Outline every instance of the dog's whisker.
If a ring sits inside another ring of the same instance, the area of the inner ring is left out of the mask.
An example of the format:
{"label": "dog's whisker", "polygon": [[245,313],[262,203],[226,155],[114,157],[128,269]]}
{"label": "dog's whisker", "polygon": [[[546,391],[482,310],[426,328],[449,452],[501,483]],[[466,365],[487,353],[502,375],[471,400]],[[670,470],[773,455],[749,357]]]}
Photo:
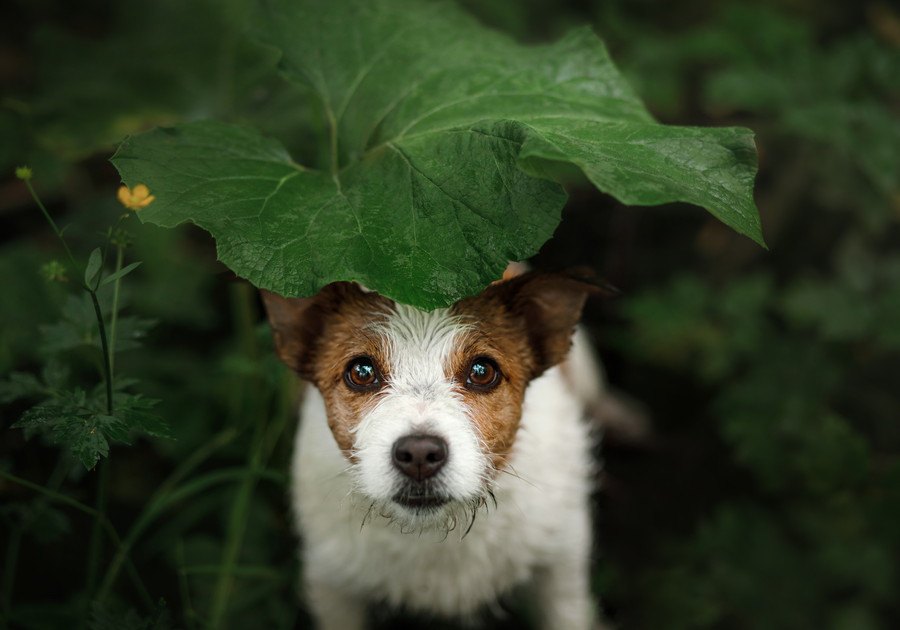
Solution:
{"label": "dog's whisker", "polygon": [[360,532],[363,529],[376,503],[377,502],[373,500],[370,504],[368,508],[363,517],[360,527]]}
{"label": "dog's whisker", "polygon": [[537,484],[534,483],[526,479],[519,474],[513,471],[503,468],[498,469],[494,469],[498,472],[515,478],[532,487],[537,488]]}
{"label": "dog's whisker", "polygon": [[463,534],[461,540],[466,538],[472,529],[474,525],[478,511],[478,507],[471,509],[471,519],[467,528]]}

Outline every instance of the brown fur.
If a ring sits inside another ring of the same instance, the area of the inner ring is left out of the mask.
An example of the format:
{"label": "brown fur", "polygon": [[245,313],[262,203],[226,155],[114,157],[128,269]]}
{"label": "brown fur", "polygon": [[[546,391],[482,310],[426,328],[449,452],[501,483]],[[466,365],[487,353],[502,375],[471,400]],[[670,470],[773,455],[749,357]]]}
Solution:
{"label": "brown fur", "polygon": [[302,377],[316,385],[325,400],[329,426],[338,445],[347,457],[352,459],[352,430],[375,400],[376,393],[351,391],[342,381],[347,364],[356,357],[364,355],[372,358],[382,378],[387,378],[386,348],[381,338],[369,330],[369,324],[384,320],[392,307],[392,302],[374,293],[366,293],[355,284],[342,282],[328,285],[312,298],[284,298],[269,292],[262,293],[271,324],[279,357]]}
{"label": "brown fur", "polygon": [[[571,335],[588,294],[597,291],[593,285],[561,274],[525,273],[492,285],[476,296],[459,301],[450,310],[472,328],[452,355],[446,374],[456,383],[469,408],[482,440],[483,447],[497,469],[503,467],[512,448],[519,425],[525,389],[530,381],[565,358],[571,343]],[[384,320],[392,310],[393,302],[374,293],[366,293],[355,284],[342,282],[329,285],[313,298],[283,298],[265,290],[262,294],[273,330],[277,352],[282,360],[302,377],[314,383],[322,393],[326,406],[329,425],[341,450],[352,461],[353,429],[377,398],[378,392],[353,392],[342,382],[346,366],[354,358],[365,354],[373,359],[382,379],[389,378],[385,341],[371,331],[370,324]],[[477,391],[464,387],[472,361],[480,355],[495,360],[501,373],[499,384],[490,391]]]}
{"label": "brown fur", "polygon": [[[525,273],[494,284],[477,296],[460,301],[451,310],[473,329],[455,354],[451,368],[460,384],[460,390],[473,412],[473,418],[482,436],[485,449],[497,470],[503,466],[512,448],[519,425],[525,389],[531,380],[564,359],[571,344],[571,336],[588,294],[596,290],[591,284],[560,274]],[[502,374],[501,382],[493,390],[484,392],[467,389],[464,384],[471,361],[479,356],[487,356],[496,361]]]}

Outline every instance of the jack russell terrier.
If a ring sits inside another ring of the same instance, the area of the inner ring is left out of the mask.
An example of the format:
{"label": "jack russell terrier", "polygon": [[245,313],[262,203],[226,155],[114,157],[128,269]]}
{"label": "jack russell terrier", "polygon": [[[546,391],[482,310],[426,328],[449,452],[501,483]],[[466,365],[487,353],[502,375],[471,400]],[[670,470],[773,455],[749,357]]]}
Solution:
{"label": "jack russell terrier", "polygon": [[366,626],[366,604],[385,604],[416,613],[471,619],[518,584],[533,584],[545,629],[589,630],[600,622],[589,580],[592,535],[589,500],[593,474],[589,428],[583,417],[586,403],[599,396],[602,377],[580,332],[572,336],[588,295],[598,291],[593,283],[566,275],[528,272],[493,284],[480,294],[429,313],[402,305],[348,282],[331,283],[311,298],[284,298],[264,290],[263,297],[280,359],[314,386],[305,392],[293,458],[291,499],[303,547],[302,562],[307,599],[322,630],[360,630]]}

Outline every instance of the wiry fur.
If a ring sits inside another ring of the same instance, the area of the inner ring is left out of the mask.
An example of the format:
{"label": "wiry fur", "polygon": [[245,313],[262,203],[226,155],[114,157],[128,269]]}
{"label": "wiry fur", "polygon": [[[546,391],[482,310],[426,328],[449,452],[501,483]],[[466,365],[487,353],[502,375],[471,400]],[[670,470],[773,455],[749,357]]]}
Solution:
{"label": "wiry fur", "polygon": [[[448,309],[426,313],[396,304],[386,317],[372,320],[365,328],[366,337],[376,337],[382,346],[386,385],[364,406],[357,424],[350,429],[352,452],[342,451],[333,435],[334,419],[319,388],[307,388],[301,408],[302,423],[296,438],[292,472],[292,500],[302,541],[304,580],[309,600],[323,630],[357,630],[364,627],[365,605],[382,603],[432,614],[469,618],[517,584],[534,584],[548,629],[587,630],[597,621],[588,584],[591,531],[588,503],[591,476],[590,443],[580,397],[598,395],[582,382],[577,395],[559,367],[533,369],[544,373],[527,384],[519,415],[507,432],[514,437],[509,452],[495,459],[478,427],[491,419],[472,418],[476,410],[459,386],[454,359],[477,332],[467,319]],[[448,442],[451,455],[430,489],[453,500],[445,507],[417,512],[391,500],[403,487],[403,478],[391,465],[391,448],[397,438],[413,433],[438,434]],[[565,366],[565,373],[596,373],[588,352],[570,354],[580,363]],[[321,344],[329,344],[327,327]]]}

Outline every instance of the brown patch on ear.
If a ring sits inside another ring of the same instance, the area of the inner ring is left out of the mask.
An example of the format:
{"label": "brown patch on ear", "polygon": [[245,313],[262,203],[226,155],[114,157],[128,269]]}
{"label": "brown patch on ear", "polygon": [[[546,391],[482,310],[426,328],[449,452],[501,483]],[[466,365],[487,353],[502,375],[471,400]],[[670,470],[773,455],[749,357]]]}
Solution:
{"label": "brown patch on ear", "polygon": [[267,290],[260,291],[272,330],[277,354],[282,361],[303,378],[310,381],[315,381],[315,356],[324,335],[329,318],[336,317],[347,303],[370,300],[388,302],[385,298],[372,294],[365,293],[357,284],[349,282],[337,282],[324,286],[316,296],[304,298],[287,298]]}
{"label": "brown patch on ear", "polygon": [[[588,295],[600,292],[599,288],[586,279],[569,274],[547,273],[525,273],[491,285],[479,295],[459,302],[451,308],[470,327],[466,341],[455,350],[450,366],[451,375],[460,385],[460,391],[472,412],[472,418],[481,436],[485,452],[492,460],[495,470],[503,467],[514,443],[521,418],[521,408],[527,386],[531,380],[565,358],[571,345],[571,337]],[[479,356],[486,356],[496,361],[503,376],[496,388],[487,392],[472,391],[464,386],[467,371],[472,360]]]}
{"label": "brown patch on ear", "polygon": [[343,382],[343,374],[348,361],[360,355],[371,356],[384,377],[387,368],[385,350],[382,339],[368,331],[368,325],[383,318],[392,308],[392,301],[377,294],[366,292],[354,283],[338,282],[326,286],[317,295],[307,298],[285,298],[268,291],[261,291],[262,296],[273,332],[277,353],[282,360],[303,378],[313,383],[320,391],[326,404],[327,420],[337,445],[348,459],[353,460],[353,429],[376,399],[376,395],[350,391]]}
{"label": "brown patch on ear", "polygon": [[314,333],[321,328],[321,324],[314,317],[305,317],[312,306],[315,298],[287,298],[262,288],[260,292],[272,331],[276,353],[287,366],[305,378],[310,376],[304,373],[303,366],[309,364],[303,360],[307,354],[309,340],[318,336]]}
{"label": "brown patch on ear", "polygon": [[489,286],[481,295],[459,302],[460,309],[470,310],[474,305],[482,313],[493,311],[493,320],[500,314],[519,323],[523,328],[532,351],[533,359],[531,379],[565,359],[571,344],[571,337],[588,296],[604,291],[595,283],[592,271],[580,268],[566,273],[552,273],[528,272]]}

